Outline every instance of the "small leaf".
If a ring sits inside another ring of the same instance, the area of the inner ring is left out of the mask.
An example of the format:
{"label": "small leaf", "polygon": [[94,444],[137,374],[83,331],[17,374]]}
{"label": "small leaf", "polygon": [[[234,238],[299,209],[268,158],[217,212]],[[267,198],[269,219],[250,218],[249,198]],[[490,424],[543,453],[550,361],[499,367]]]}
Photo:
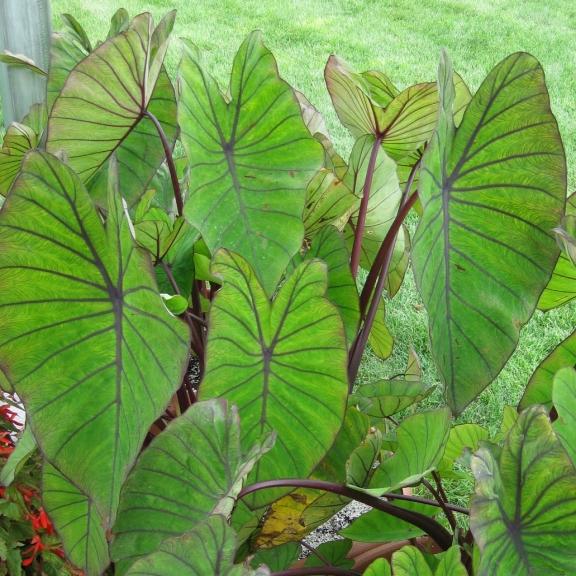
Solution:
{"label": "small leaf", "polygon": [[369,384],[362,384],[358,386],[355,392],[351,397],[351,402],[358,405],[361,411],[374,418],[384,418],[389,417],[403,410],[409,406],[420,401],[430,394],[433,388],[426,388],[422,382],[415,380],[384,380]]}
{"label": "small leaf", "polygon": [[358,447],[353,450],[346,463],[346,483],[356,486],[362,487],[367,486],[374,472],[376,462],[379,456],[382,445],[382,433],[375,428],[370,430],[367,436]]}
{"label": "small leaf", "polygon": [[555,407],[558,413],[558,418],[554,424],[554,430],[571,458],[576,468],[576,370],[572,368],[563,368],[555,375],[554,380],[553,399]]}
{"label": "small leaf", "polygon": [[442,460],[439,466],[439,471],[451,470],[454,465],[463,454],[466,449],[474,452],[479,449],[480,443],[489,439],[489,434],[486,429],[476,424],[470,423],[453,426],[451,429]]}
{"label": "small leaf", "polygon": [[251,560],[251,567],[256,568],[262,565],[266,565],[271,571],[276,572],[286,569],[296,561],[298,560],[300,554],[301,548],[300,544],[296,542],[290,542],[267,549],[259,549]]}
{"label": "small leaf", "polygon": [[12,184],[20,171],[24,156],[38,145],[38,138],[35,132],[28,125],[17,123],[12,123],[8,128],[6,132],[0,153],[0,196],[6,196]]}
{"label": "small leaf", "polygon": [[535,370],[530,380],[522,398],[519,404],[519,409],[524,409],[531,405],[538,404],[545,405],[549,410],[552,406],[553,380],[556,373],[561,369],[565,367],[576,367],[576,331],[571,334],[550,353]]}
{"label": "small leaf", "polygon": [[326,560],[332,566],[344,568],[351,568],[354,564],[354,560],[346,558],[352,546],[351,540],[334,540],[321,544],[317,549],[318,553],[321,557],[311,553],[306,559],[305,564],[306,567],[319,567],[324,566]]}
{"label": "small leaf", "polygon": [[126,31],[129,27],[130,19],[129,15],[125,8],[119,8],[111,18],[110,28],[107,37],[109,39],[121,33]]}
{"label": "small leaf", "polygon": [[10,486],[24,465],[37,448],[36,442],[29,426],[27,426],[17,442],[14,451],[11,453],[0,471],[0,484],[5,487]]}
{"label": "small leaf", "polygon": [[78,42],[83,49],[89,54],[92,50],[92,45],[85,30],[75,17],[65,12],[61,17],[71,37]]}
{"label": "small leaf", "polygon": [[472,469],[476,479],[475,495],[472,501],[470,522],[472,531],[481,551],[480,576],[547,574],[553,576],[572,574],[576,569],[576,470],[554,432],[544,408],[536,406],[524,411],[510,432],[502,448],[486,445],[472,458]]}
{"label": "small leaf", "polygon": [[[390,541],[400,541],[418,537],[424,534],[422,530],[407,522],[390,515],[377,510],[370,510],[355,520],[347,527],[339,532],[339,534],[354,541],[372,543],[378,543]],[[393,500],[395,506],[429,516],[435,516],[438,512],[438,508],[423,504]]]}
{"label": "small leaf", "polygon": [[19,54],[15,54],[7,50],[0,53],[0,63],[2,63],[12,67],[28,70],[41,76],[47,76],[47,72],[36,65],[34,61],[25,55]]}
{"label": "small leaf", "polygon": [[185,313],[188,308],[188,300],[182,296],[178,295],[161,294],[163,299],[164,303],[168,309],[173,315],[178,316]]}
{"label": "small leaf", "polygon": [[188,532],[182,536],[170,538],[164,541],[156,551],[136,561],[125,575],[128,576],[174,576],[178,574],[188,574],[218,576],[257,576],[254,572],[245,566],[233,564],[236,551],[236,536],[233,530],[228,526],[224,517],[216,515],[209,517],[206,521],[196,525]]}
{"label": "small leaf", "polygon": [[394,343],[393,338],[385,322],[385,302],[382,297],[378,305],[377,311],[369,336],[368,341],[372,350],[377,357],[383,360],[387,359],[392,354]]}
{"label": "small leaf", "polygon": [[421,478],[436,468],[442,457],[450,428],[450,412],[446,407],[434,410],[418,413],[405,419],[397,430],[397,438],[398,446],[393,456],[384,460],[374,474],[369,492],[374,493],[383,493],[416,484]]}
{"label": "small leaf", "polygon": [[392,575],[389,563],[384,558],[380,558],[372,562],[363,573],[364,576],[392,576]]}
{"label": "small leaf", "polygon": [[453,546],[444,553],[433,556],[423,554],[418,548],[411,546],[405,546],[393,555],[392,564],[394,576],[467,576],[467,572],[460,560],[460,548],[457,546]]}

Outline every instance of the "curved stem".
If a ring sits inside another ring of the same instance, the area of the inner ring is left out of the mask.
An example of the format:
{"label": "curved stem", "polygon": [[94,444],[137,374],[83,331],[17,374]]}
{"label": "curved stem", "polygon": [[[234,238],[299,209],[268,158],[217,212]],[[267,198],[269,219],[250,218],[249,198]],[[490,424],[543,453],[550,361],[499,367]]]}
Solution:
{"label": "curved stem", "polygon": [[371,271],[377,269],[380,261],[380,255],[382,255],[382,264],[379,272],[378,281],[370,300],[370,304],[364,321],[351,348],[349,359],[348,373],[350,389],[353,386],[372,326],[377,313],[378,305],[384,289],[385,282],[392,257],[396,238],[399,231],[405,218],[416,201],[418,195],[415,191],[401,207],[381,246]]}
{"label": "curved stem", "polygon": [[143,114],[152,121],[156,128],[163,146],[171,178],[178,213],[179,217],[183,216],[183,200],[178,177],[172,153],[172,149],[160,122],[150,111],[145,110]]}
{"label": "curved stem", "polygon": [[357,276],[359,265],[366,218],[374,173],[375,171],[376,162],[382,139],[379,135],[374,143],[368,165],[363,190],[363,195],[361,201],[355,232],[350,264],[351,273],[355,279]]}
{"label": "curved stem", "polygon": [[322,554],[315,548],[306,543],[303,539],[302,541],[300,541],[301,546],[308,550],[311,554],[315,556],[326,566],[331,566],[331,565],[327,558]]}
{"label": "curved stem", "polygon": [[[398,493],[385,493],[381,496],[390,501],[397,500],[413,502],[431,506],[440,507],[439,503],[437,501],[417,496],[410,495]],[[461,506],[445,502],[445,506],[450,510],[454,512],[460,513],[465,515],[469,515],[470,511],[466,508]]]}
{"label": "curved stem", "polygon": [[[388,246],[385,246],[388,236],[387,234],[378,252],[367,277],[360,297],[360,308],[362,317],[364,317],[370,300],[371,295],[377,280],[379,273],[383,266],[385,261]],[[404,191],[401,199],[399,213],[406,204],[409,197],[414,180],[421,163],[421,158],[412,168]]]}
{"label": "curved stem", "polygon": [[445,502],[443,498],[440,494],[428,480],[422,478],[422,483],[433,496],[436,500],[442,509],[453,531],[456,531],[457,525],[455,517],[451,510],[446,507]]}
{"label": "curved stem", "polygon": [[428,516],[395,506],[389,502],[350,487],[328,482],[312,480],[292,479],[282,479],[259,482],[246,487],[240,492],[238,499],[242,498],[254,492],[264,489],[280,487],[309,488],[334,493],[361,502],[407,522],[419,528],[430,536],[443,550],[447,550],[452,544],[452,535],[440,524]]}

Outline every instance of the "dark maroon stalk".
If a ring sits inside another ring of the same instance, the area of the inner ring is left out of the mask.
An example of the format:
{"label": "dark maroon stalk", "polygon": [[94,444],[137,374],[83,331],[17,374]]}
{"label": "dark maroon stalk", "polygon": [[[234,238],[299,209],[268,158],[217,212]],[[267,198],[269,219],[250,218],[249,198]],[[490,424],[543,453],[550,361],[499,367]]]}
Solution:
{"label": "dark maroon stalk", "polygon": [[352,389],[366,345],[377,311],[379,302],[383,292],[385,283],[393,253],[396,238],[404,220],[418,197],[417,192],[414,192],[401,207],[395,219],[384,240],[371,270],[377,269],[377,264],[380,260],[380,256],[382,253],[382,263],[376,286],[372,295],[366,316],[350,351],[348,372],[350,389]]}
{"label": "dark maroon stalk", "polygon": [[300,568],[289,569],[271,573],[270,576],[325,576],[323,575],[332,576],[361,576],[361,573],[353,570],[331,566],[322,566],[318,567]]}
{"label": "dark maroon stalk", "polygon": [[[360,298],[360,308],[362,317],[364,317],[372,293],[381,269],[382,269],[388,248],[389,247],[384,245],[389,236],[387,235],[375,259],[367,277]],[[416,174],[422,160],[419,160],[412,168],[400,204],[399,214],[407,203]],[[408,215],[406,213],[403,219]]]}
{"label": "dark maroon stalk", "polygon": [[160,123],[153,113],[145,109],[144,115],[148,117],[154,124],[161,140],[164,150],[171,178],[178,214],[182,218],[184,208],[182,195],[176,169],[173,158],[172,149],[164,131]]}
{"label": "dark maroon stalk", "polygon": [[359,265],[366,218],[373,179],[378,154],[381,145],[382,137],[378,136],[375,141],[372,149],[366,174],[363,190],[363,195],[361,201],[355,233],[350,263],[350,267],[353,277],[356,278],[358,271]]}
{"label": "dark maroon stalk", "polygon": [[426,479],[422,479],[422,483],[428,490],[436,500],[442,509],[454,533],[457,527],[456,519],[452,511],[447,508],[444,500],[437,489]]}
{"label": "dark maroon stalk", "polygon": [[452,535],[440,524],[428,516],[395,506],[389,502],[355,489],[334,483],[313,480],[293,479],[282,479],[259,482],[246,487],[239,493],[239,499],[259,490],[281,487],[305,488],[325,491],[340,495],[363,503],[407,522],[419,528],[430,536],[443,550],[447,550],[452,544]]}

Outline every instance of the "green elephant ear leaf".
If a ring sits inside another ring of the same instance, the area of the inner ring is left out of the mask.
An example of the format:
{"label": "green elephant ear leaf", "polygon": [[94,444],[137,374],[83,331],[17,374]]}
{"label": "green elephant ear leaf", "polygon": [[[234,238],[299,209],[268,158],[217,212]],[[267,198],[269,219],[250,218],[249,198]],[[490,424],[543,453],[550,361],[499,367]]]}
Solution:
{"label": "green elephant ear leaf", "polygon": [[129,26],[130,20],[129,14],[125,8],[119,8],[112,17],[110,22],[110,26],[107,38],[109,39],[127,30]]}
{"label": "green elephant ear leaf", "polygon": [[556,374],[554,380],[553,399],[556,410],[558,414],[558,418],[554,424],[554,430],[568,453],[576,467],[576,369],[572,368],[564,368]]}
{"label": "green elephant ear leaf", "polygon": [[128,571],[125,576],[174,576],[178,574],[226,576],[256,576],[255,572],[243,565],[234,565],[234,559],[236,552],[236,536],[233,529],[228,526],[224,517],[219,515],[214,515],[196,526],[184,535],[170,538],[164,541],[156,551],[136,561]]}
{"label": "green elephant ear leaf", "polygon": [[137,558],[155,551],[165,539],[184,534],[212,514],[230,515],[237,495],[246,476],[263,453],[271,448],[270,442],[244,450],[240,440],[240,421],[237,410],[219,399],[195,404],[157,436],[139,458],[123,487],[114,531],[115,537],[112,549],[112,557],[118,570],[122,573]]}
{"label": "green elephant ear leaf", "polygon": [[379,358],[384,360],[388,358],[392,353],[394,345],[394,339],[388,328],[385,321],[386,315],[385,306],[385,302],[382,297],[377,307],[377,313],[370,332],[368,340],[370,346],[374,354]]}
{"label": "green elephant ear leaf", "polygon": [[313,240],[304,257],[298,254],[293,260],[291,269],[304,260],[320,259],[326,263],[328,283],[326,295],[331,302],[338,308],[345,328],[348,343],[351,344],[356,334],[360,318],[359,300],[357,287],[349,267],[349,253],[345,242],[342,236],[334,226],[325,226]]}
{"label": "green elephant ear leaf", "polygon": [[[545,311],[561,306],[573,300],[576,296],[576,266],[564,249],[560,255],[553,273],[548,284],[542,294],[538,303],[539,309]],[[568,199],[566,207],[566,215],[570,217],[576,217],[576,193],[573,193]]]}
{"label": "green elephant ear leaf", "polygon": [[488,431],[480,425],[473,423],[467,423],[454,426],[451,428],[443,457],[439,466],[439,472],[444,473],[451,471],[457,460],[463,456],[465,450],[475,451],[479,449],[481,442],[488,441],[490,436]]}
{"label": "green elephant ear leaf", "polygon": [[254,31],[242,44],[234,60],[229,88],[230,98],[223,96],[215,80],[206,74],[192,51],[186,51],[180,69],[180,96],[179,119],[182,130],[182,141],[192,162],[190,167],[193,174],[185,213],[191,224],[200,231],[210,251],[214,253],[222,247],[238,253],[251,264],[268,294],[272,293],[291,258],[300,249],[304,231],[302,216],[308,183],[321,166],[323,155],[321,146],[310,134],[303,121],[299,105],[290,86],[279,77],[275,58],[262,42],[260,33]]}
{"label": "green elephant ear leaf", "polygon": [[471,505],[471,529],[481,551],[480,576],[507,574],[526,576],[534,574],[564,575],[574,573],[576,563],[576,470],[554,432],[545,409],[539,405],[524,411],[510,431],[503,448],[487,445],[479,450],[472,460],[472,469],[476,479],[476,492]]}
{"label": "green elephant ear leaf", "polygon": [[[272,431],[277,433],[276,445],[269,454],[258,463],[249,481],[258,481],[287,477],[307,477],[323,457],[334,440],[344,417],[347,393],[347,351],[344,331],[339,313],[326,297],[326,269],[324,264],[316,260],[306,261],[299,265],[282,287],[272,304],[248,263],[239,256],[221,250],[216,256],[214,272],[224,278],[224,284],[211,306],[206,369],[200,392],[200,399],[222,397],[238,406],[243,428],[243,441],[249,444]],[[253,496],[254,508],[275,499],[273,493],[260,491]],[[295,451],[304,442],[308,448],[294,457]]]}
{"label": "green elephant ear leaf", "polygon": [[[69,74],[67,69],[83,52],[79,49],[70,47],[64,38],[60,46],[53,47],[64,61],[64,65],[55,64],[48,94],[58,90],[62,79],[66,77],[65,84],[51,107],[48,125],[46,148],[50,153],[62,152],[70,165],[87,185],[96,199],[105,206],[107,178],[110,156],[116,154],[120,182],[123,196],[131,206],[144,191],[166,156],[154,123],[146,114],[154,113],[163,128],[169,142],[174,143],[176,136],[176,103],[173,87],[162,65],[175,15],[171,11],[154,30],[151,15],[146,13],[136,17],[127,31],[109,39],[77,64]],[[105,78],[112,78],[111,82],[105,83]]]}
{"label": "green elephant ear leaf", "polygon": [[[188,326],[168,313],[157,291],[149,260],[136,249],[130,233],[130,225],[116,185],[111,186],[109,215],[106,228],[78,176],[48,153],[30,152],[0,215],[0,289],[4,295],[0,307],[0,322],[3,328],[0,340],[0,367],[25,405],[28,422],[46,459],[89,496],[109,528],[113,521],[121,486],[127,473],[136,458],[150,426],[163,411],[181,381],[188,357]],[[90,458],[86,458],[86,446],[90,447]]]}
{"label": "green elephant ear leaf", "polygon": [[416,281],[430,318],[431,349],[445,386],[448,403],[457,414],[493,381],[517,345],[520,329],[531,316],[559,253],[551,231],[558,224],[564,211],[566,172],[565,157],[555,118],[551,112],[542,68],[533,57],[525,53],[516,53],[505,59],[493,69],[469,104],[461,124],[456,131],[453,116],[454,89],[450,62],[444,53],[439,69],[440,115],[436,132],[426,152],[420,175],[419,192],[424,210],[414,240],[412,254]]}
{"label": "green elephant ear leaf", "polygon": [[76,566],[81,566],[88,576],[101,575],[110,563],[105,527],[106,521],[92,498],[75,483],[60,472],[56,468],[45,461],[43,466],[42,475],[43,488],[42,493],[45,510],[58,530],[61,539],[68,559]]}
{"label": "green elephant ear leaf", "polygon": [[262,549],[258,550],[252,559],[251,566],[257,568],[262,565],[266,565],[271,571],[280,571],[287,568],[292,564],[298,560],[301,550],[300,544],[296,542],[288,542],[288,543],[268,549]]}
{"label": "green elephant ear leaf", "polygon": [[92,50],[92,46],[88,36],[84,28],[75,17],[68,13],[61,14],[60,16],[65,26],[67,34],[89,54]]}
{"label": "green elephant ear leaf", "polygon": [[535,370],[530,380],[522,398],[519,404],[519,408],[523,409],[535,404],[540,404],[545,406],[550,409],[552,407],[553,387],[553,382],[555,374],[561,369],[565,367],[576,368],[576,331],[571,334],[552,351]]}
{"label": "green elephant ear leaf", "polygon": [[8,128],[6,132],[0,153],[0,196],[6,196],[13,182],[20,171],[25,154],[36,147],[38,143],[38,139],[36,133],[28,125],[17,123],[12,123]]}
{"label": "green elephant ear leaf", "polygon": [[450,412],[446,407],[434,410],[417,413],[405,419],[397,429],[397,449],[394,455],[384,460],[376,471],[374,475],[368,492],[380,494],[415,484],[424,476],[436,468],[442,457],[450,428]]}

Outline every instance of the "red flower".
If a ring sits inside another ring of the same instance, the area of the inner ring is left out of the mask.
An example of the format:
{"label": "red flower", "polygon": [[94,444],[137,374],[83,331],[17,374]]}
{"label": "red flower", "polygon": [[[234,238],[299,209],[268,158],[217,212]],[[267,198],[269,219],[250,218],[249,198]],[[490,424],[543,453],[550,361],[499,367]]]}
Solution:
{"label": "red flower", "polygon": [[17,419],[17,413],[12,410],[10,405],[6,404],[2,404],[0,407],[0,417],[5,420],[15,425],[20,425],[20,423]]}
{"label": "red flower", "polygon": [[44,509],[45,508],[40,508],[36,514],[28,514],[28,518],[30,519],[32,526],[35,532],[39,532],[43,530],[49,534],[53,534],[54,532],[53,526],[49,518]]}
{"label": "red flower", "polygon": [[27,504],[30,504],[33,498],[34,498],[38,495],[37,494],[35,490],[22,485],[17,486],[19,492],[20,492],[24,499]]}
{"label": "red flower", "polygon": [[10,432],[6,431],[2,431],[0,434],[0,456],[9,456],[13,452],[14,448],[14,444],[10,436]]}
{"label": "red flower", "polygon": [[25,567],[30,566],[33,562],[38,554],[42,552],[45,548],[39,535],[36,535],[32,538],[30,546],[22,552],[22,565]]}

